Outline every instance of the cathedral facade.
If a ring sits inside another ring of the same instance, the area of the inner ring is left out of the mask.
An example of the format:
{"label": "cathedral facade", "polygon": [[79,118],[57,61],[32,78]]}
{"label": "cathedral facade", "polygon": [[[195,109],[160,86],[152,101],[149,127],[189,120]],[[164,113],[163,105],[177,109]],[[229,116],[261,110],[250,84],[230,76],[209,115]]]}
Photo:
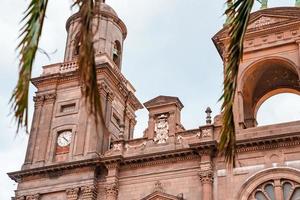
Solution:
{"label": "cathedral facade", "polygon": [[[76,59],[79,52],[78,32],[79,14],[74,14],[68,20],[66,26],[68,34],[64,62],[43,66],[43,73],[31,81],[37,89],[34,99],[35,107],[25,161],[20,171],[8,173],[11,179],[19,183],[13,199],[20,200],[300,200],[300,121],[264,126],[257,126],[256,115],[258,108],[265,100],[274,95],[285,92],[300,94],[300,7],[282,7],[265,9],[252,13],[244,43],[244,57],[239,70],[238,84],[234,104],[234,114],[237,132],[237,166],[231,170],[227,169],[223,158],[217,155],[217,145],[221,128],[221,113],[212,120],[211,110],[207,108],[206,124],[187,131],[181,123],[181,111],[184,106],[178,97],[158,96],[142,104],[135,95],[135,89],[122,73],[122,57],[123,43],[127,34],[126,26],[111,7],[102,2],[93,20],[98,24],[95,29],[94,43],[97,72],[98,88],[102,104],[104,121],[96,126],[94,120],[90,118],[81,92]],[[142,138],[134,139],[133,132],[136,122],[135,111],[145,107],[149,112],[148,126]],[[225,65],[227,61],[228,30],[225,25],[212,39]]]}

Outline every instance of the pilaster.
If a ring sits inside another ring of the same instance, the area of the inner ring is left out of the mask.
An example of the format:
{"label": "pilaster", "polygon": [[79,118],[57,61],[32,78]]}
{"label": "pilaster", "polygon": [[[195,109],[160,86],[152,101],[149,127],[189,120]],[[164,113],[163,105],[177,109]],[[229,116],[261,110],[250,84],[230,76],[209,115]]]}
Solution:
{"label": "pilaster", "polygon": [[211,159],[209,155],[205,155],[201,157],[200,168],[199,175],[202,186],[202,200],[213,200],[213,184],[214,178],[213,165],[211,161]]}
{"label": "pilaster", "polygon": [[106,196],[106,200],[117,200],[118,198],[119,184],[119,180],[118,176],[119,172],[119,163],[117,162],[113,163],[111,163],[106,165],[106,167],[108,170],[108,174],[106,178],[107,182],[106,186],[105,187]]}

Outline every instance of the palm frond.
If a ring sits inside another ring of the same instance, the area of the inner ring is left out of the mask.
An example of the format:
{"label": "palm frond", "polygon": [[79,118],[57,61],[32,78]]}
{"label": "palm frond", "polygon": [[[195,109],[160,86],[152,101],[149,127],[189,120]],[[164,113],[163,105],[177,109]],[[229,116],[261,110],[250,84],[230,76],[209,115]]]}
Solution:
{"label": "palm frond", "polygon": [[17,133],[20,127],[25,127],[28,133],[28,95],[32,69],[39,43],[45,17],[45,15],[48,3],[48,0],[31,0],[29,5],[24,14],[26,14],[22,20],[25,24],[20,30],[20,36],[21,40],[17,48],[19,51],[20,58],[19,69],[19,78],[16,86],[10,99],[11,107],[14,113],[14,116],[17,122]]}
{"label": "palm frond", "polygon": [[[223,126],[221,132],[220,139],[218,147],[220,153],[225,156],[225,161],[229,167],[235,167],[236,145],[236,138],[235,125],[233,113],[233,104],[236,91],[237,82],[239,65],[243,55],[243,43],[246,30],[252,8],[255,0],[237,0],[227,9],[226,14],[228,15],[229,19],[228,27],[229,31],[229,44],[227,49],[228,57],[228,61],[225,65],[225,72],[223,93],[220,99],[223,100],[222,109],[222,118]],[[228,0],[228,4],[232,2],[232,0]]]}
{"label": "palm frond", "polygon": [[92,28],[93,24],[94,11],[96,10],[95,5],[95,0],[76,0],[74,4],[79,6],[79,11],[81,23],[79,29],[79,40],[80,46],[78,59],[80,79],[82,86],[82,92],[85,98],[89,113],[93,114],[96,121],[96,125],[98,125],[99,118],[104,125],[104,122],[102,108],[100,100],[100,96],[98,92],[97,77],[95,58],[95,54],[93,44],[93,32]]}

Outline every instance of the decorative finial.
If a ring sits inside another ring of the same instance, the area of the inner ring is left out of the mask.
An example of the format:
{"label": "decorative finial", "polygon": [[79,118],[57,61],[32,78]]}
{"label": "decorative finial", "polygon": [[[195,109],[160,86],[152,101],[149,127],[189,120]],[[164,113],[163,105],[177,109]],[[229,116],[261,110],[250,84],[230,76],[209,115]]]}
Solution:
{"label": "decorative finial", "polygon": [[156,181],[155,183],[154,190],[152,191],[157,192],[164,192],[164,189],[162,183],[160,181]]}
{"label": "decorative finial", "polygon": [[260,9],[267,9],[268,7],[268,0],[261,0],[260,3],[261,1],[261,5]]}
{"label": "decorative finial", "polygon": [[206,119],[206,124],[211,124],[212,123],[211,116],[212,111],[210,107],[207,107],[206,111],[204,112],[207,114]]}
{"label": "decorative finial", "polygon": [[296,0],[295,2],[295,6],[300,7],[300,0]]}

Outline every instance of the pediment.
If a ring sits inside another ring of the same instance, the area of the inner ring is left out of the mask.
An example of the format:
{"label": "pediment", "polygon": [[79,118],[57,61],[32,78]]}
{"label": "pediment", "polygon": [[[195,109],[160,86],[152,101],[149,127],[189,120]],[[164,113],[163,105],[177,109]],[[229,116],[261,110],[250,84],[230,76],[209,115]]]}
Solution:
{"label": "pediment", "polygon": [[287,22],[291,22],[297,20],[297,18],[296,17],[278,16],[270,15],[266,15],[262,14],[262,15],[257,16],[253,19],[250,20],[248,27],[248,29],[258,29],[269,26],[282,24]]}
{"label": "pediment", "polygon": [[154,192],[151,194],[147,196],[140,200],[182,200],[182,198],[177,196],[170,195],[159,191],[155,191],[157,192]]}
{"label": "pediment", "polygon": [[179,109],[183,108],[183,104],[181,102],[178,97],[167,96],[163,96],[161,95],[157,97],[148,101],[145,103],[144,104],[145,107],[148,108],[156,106],[158,106],[172,103],[177,104],[181,108]]}

